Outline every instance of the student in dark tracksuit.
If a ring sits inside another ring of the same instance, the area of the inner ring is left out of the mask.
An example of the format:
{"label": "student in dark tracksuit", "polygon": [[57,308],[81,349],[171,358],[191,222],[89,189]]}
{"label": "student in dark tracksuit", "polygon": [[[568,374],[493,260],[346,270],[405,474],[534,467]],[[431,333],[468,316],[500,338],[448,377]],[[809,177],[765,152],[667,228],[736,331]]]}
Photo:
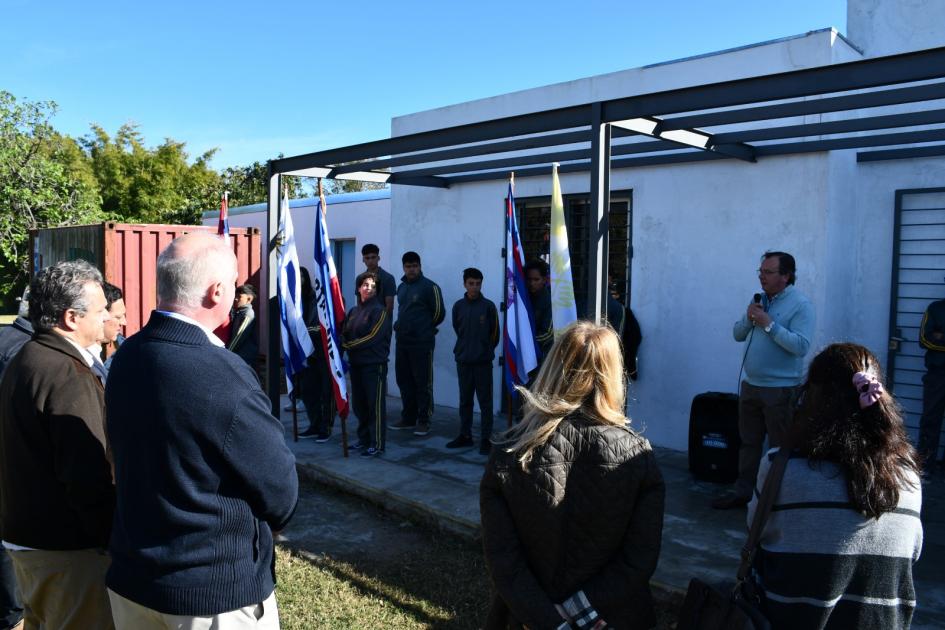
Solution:
{"label": "student in dark tracksuit", "polygon": [[390,315],[376,293],[377,275],[367,270],[357,277],[357,294],[358,304],[350,310],[345,319],[342,330],[343,348],[347,353],[352,385],[352,402],[358,421],[358,443],[351,448],[361,450],[361,457],[372,457],[384,451],[386,444],[386,386],[391,334]]}
{"label": "student in dark tracksuit", "polygon": [[472,431],[473,393],[478,399],[481,417],[480,453],[489,454],[493,421],[493,383],[492,364],[499,338],[499,326],[498,313],[494,303],[481,295],[482,272],[475,268],[466,268],[463,273],[465,296],[452,306],[452,324],[457,336],[454,353],[456,359],[459,388],[460,435],[447,444],[446,448],[459,448],[473,445]]}
{"label": "student in dark tracksuit", "polygon": [[538,367],[540,367],[551,348],[554,342],[554,335],[552,315],[550,287],[548,285],[548,279],[549,271],[548,266],[544,261],[536,259],[528,263],[524,268],[526,283],[529,293],[532,309],[535,339],[539,347]]}
{"label": "student in dark tracksuit", "polygon": [[401,420],[389,427],[395,430],[413,430],[414,435],[423,436],[429,434],[433,403],[432,363],[437,327],[443,320],[445,316],[440,287],[422,275],[420,256],[416,252],[408,251],[402,257],[404,276],[397,292],[398,316],[394,326],[396,337],[395,371],[403,405]]}
{"label": "student in dark tracksuit", "polygon": [[303,309],[303,318],[315,351],[307,358],[306,367],[296,376],[296,383],[299,389],[299,394],[309,420],[309,427],[299,434],[299,438],[314,438],[316,442],[323,443],[330,439],[332,422],[334,415],[334,407],[330,372],[321,337],[321,330],[313,288],[308,270],[302,266],[301,271],[301,290]]}
{"label": "student in dark tracksuit", "polygon": [[366,271],[372,271],[377,277],[376,294],[381,303],[385,305],[389,314],[393,315],[394,300],[396,296],[397,287],[395,277],[379,266],[380,256],[380,251],[378,245],[369,242],[362,247],[362,260],[366,267]]}
{"label": "student in dark tracksuit", "polygon": [[[554,342],[554,335],[549,278],[550,271],[547,263],[540,259],[534,259],[525,265],[524,270],[526,287],[529,293],[529,298],[531,306],[533,333],[537,348],[537,366],[528,374],[529,383],[525,386],[529,387],[536,377],[542,365]],[[512,419],[515,424],[523,419],[523,400],[521,396],[513,396],[512,401]]]}

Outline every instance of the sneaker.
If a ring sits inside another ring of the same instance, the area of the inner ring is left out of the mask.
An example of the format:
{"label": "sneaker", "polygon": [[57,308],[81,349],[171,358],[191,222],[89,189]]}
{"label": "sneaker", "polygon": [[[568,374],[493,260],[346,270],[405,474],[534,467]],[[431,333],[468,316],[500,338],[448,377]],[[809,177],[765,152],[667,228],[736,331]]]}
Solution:
{"label": "sneaker", "polygon": [[451,441],[446,444],[446,448],[452,449],[466,447],[474,445],[471,436],[460,435]]}
{"label": "sneaker", "polygon": [[350,451],[359,451],[365,449],[364,445],[360,442],[357,442],[353,444],[349,444],[348,449]]}
{"label": "sneaker", "polygon": [[396,423],[392,424],[388,424],[388,428],[394,430],[413,430],[416,426],[416,422],[410,422],[403,420],[401,420]]}
{"label": "sneaker", "polygon": [[364,458],[370,458],[379,455],[380,451],[374,447],[369,447],[361,451],[360,456]]}
{"label": "sneaker", "polygon": [[299,433],[298,436],[301,439],[316,438],[321,434],[315,430],[311,426],[304,431]]}
{"label": "sneaker", "polygon": [[315,438],[316,443],[324,443],[330,440],[331,436],[331,433],[319,433]]}
{"label": "sneaker", "polygon": [[430,425],[427,421],[427,423],[418,423],[413,433],[416,436],[425,436],[429,434],[430,430]]}

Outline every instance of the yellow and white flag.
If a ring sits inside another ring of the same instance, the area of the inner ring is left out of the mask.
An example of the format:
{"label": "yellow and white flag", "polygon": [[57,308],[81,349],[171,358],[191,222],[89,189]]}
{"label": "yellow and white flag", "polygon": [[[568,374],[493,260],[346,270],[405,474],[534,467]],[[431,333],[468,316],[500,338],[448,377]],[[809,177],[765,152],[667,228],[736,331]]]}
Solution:
{"label": "yellow and white flag", "polygon": [[553,326],[556,336],[568,325],[577,320],[573,282],[572,279],[567,230],[565,222],[563,201],[558,174],[558,165],[556,162],[553,166],[553,180],[551,206],[550,250],[551,301]]}

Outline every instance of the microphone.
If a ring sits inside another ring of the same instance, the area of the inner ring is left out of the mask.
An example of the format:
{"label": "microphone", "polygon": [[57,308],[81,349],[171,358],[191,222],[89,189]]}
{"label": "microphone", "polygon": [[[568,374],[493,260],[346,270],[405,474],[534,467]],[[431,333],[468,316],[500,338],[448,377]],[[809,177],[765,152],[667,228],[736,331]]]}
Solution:
{"label": "microphone", "polygon": [[755,293],[753,297],[753,302],[756,304],[760,304],[762,299],[762,297],[760,293]]}

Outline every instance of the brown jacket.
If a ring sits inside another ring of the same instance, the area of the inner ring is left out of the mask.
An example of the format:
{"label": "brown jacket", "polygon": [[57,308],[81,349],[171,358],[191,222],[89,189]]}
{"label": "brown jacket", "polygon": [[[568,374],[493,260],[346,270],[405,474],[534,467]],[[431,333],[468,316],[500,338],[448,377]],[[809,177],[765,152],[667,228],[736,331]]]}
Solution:
{"label": "brown jacket", "polygon": [[68,550],[105,547],[109,537],[115,497],[109,465],[106,456],[104,422],[104,391],[100,381],[74,346],[55,332],[38,332],[9,364],[0,383],[0,532],[5,541],[23,546],[47,550]]}
{"label": "brown jacket", "polygon": [[592,423],[577,414],[563,420],[546,444],[535,450],[528,472],[522,470],[512,454],[494,448],[479,488],[484,552],[496,590],[486,628],[525,625],[532,630],[557,627],[563,620],[553,607],[581,590],[610,628],[649,628],[655,623],[649,580],[657,565],[661,541],[665,487],[648,441],[628,429]]}

